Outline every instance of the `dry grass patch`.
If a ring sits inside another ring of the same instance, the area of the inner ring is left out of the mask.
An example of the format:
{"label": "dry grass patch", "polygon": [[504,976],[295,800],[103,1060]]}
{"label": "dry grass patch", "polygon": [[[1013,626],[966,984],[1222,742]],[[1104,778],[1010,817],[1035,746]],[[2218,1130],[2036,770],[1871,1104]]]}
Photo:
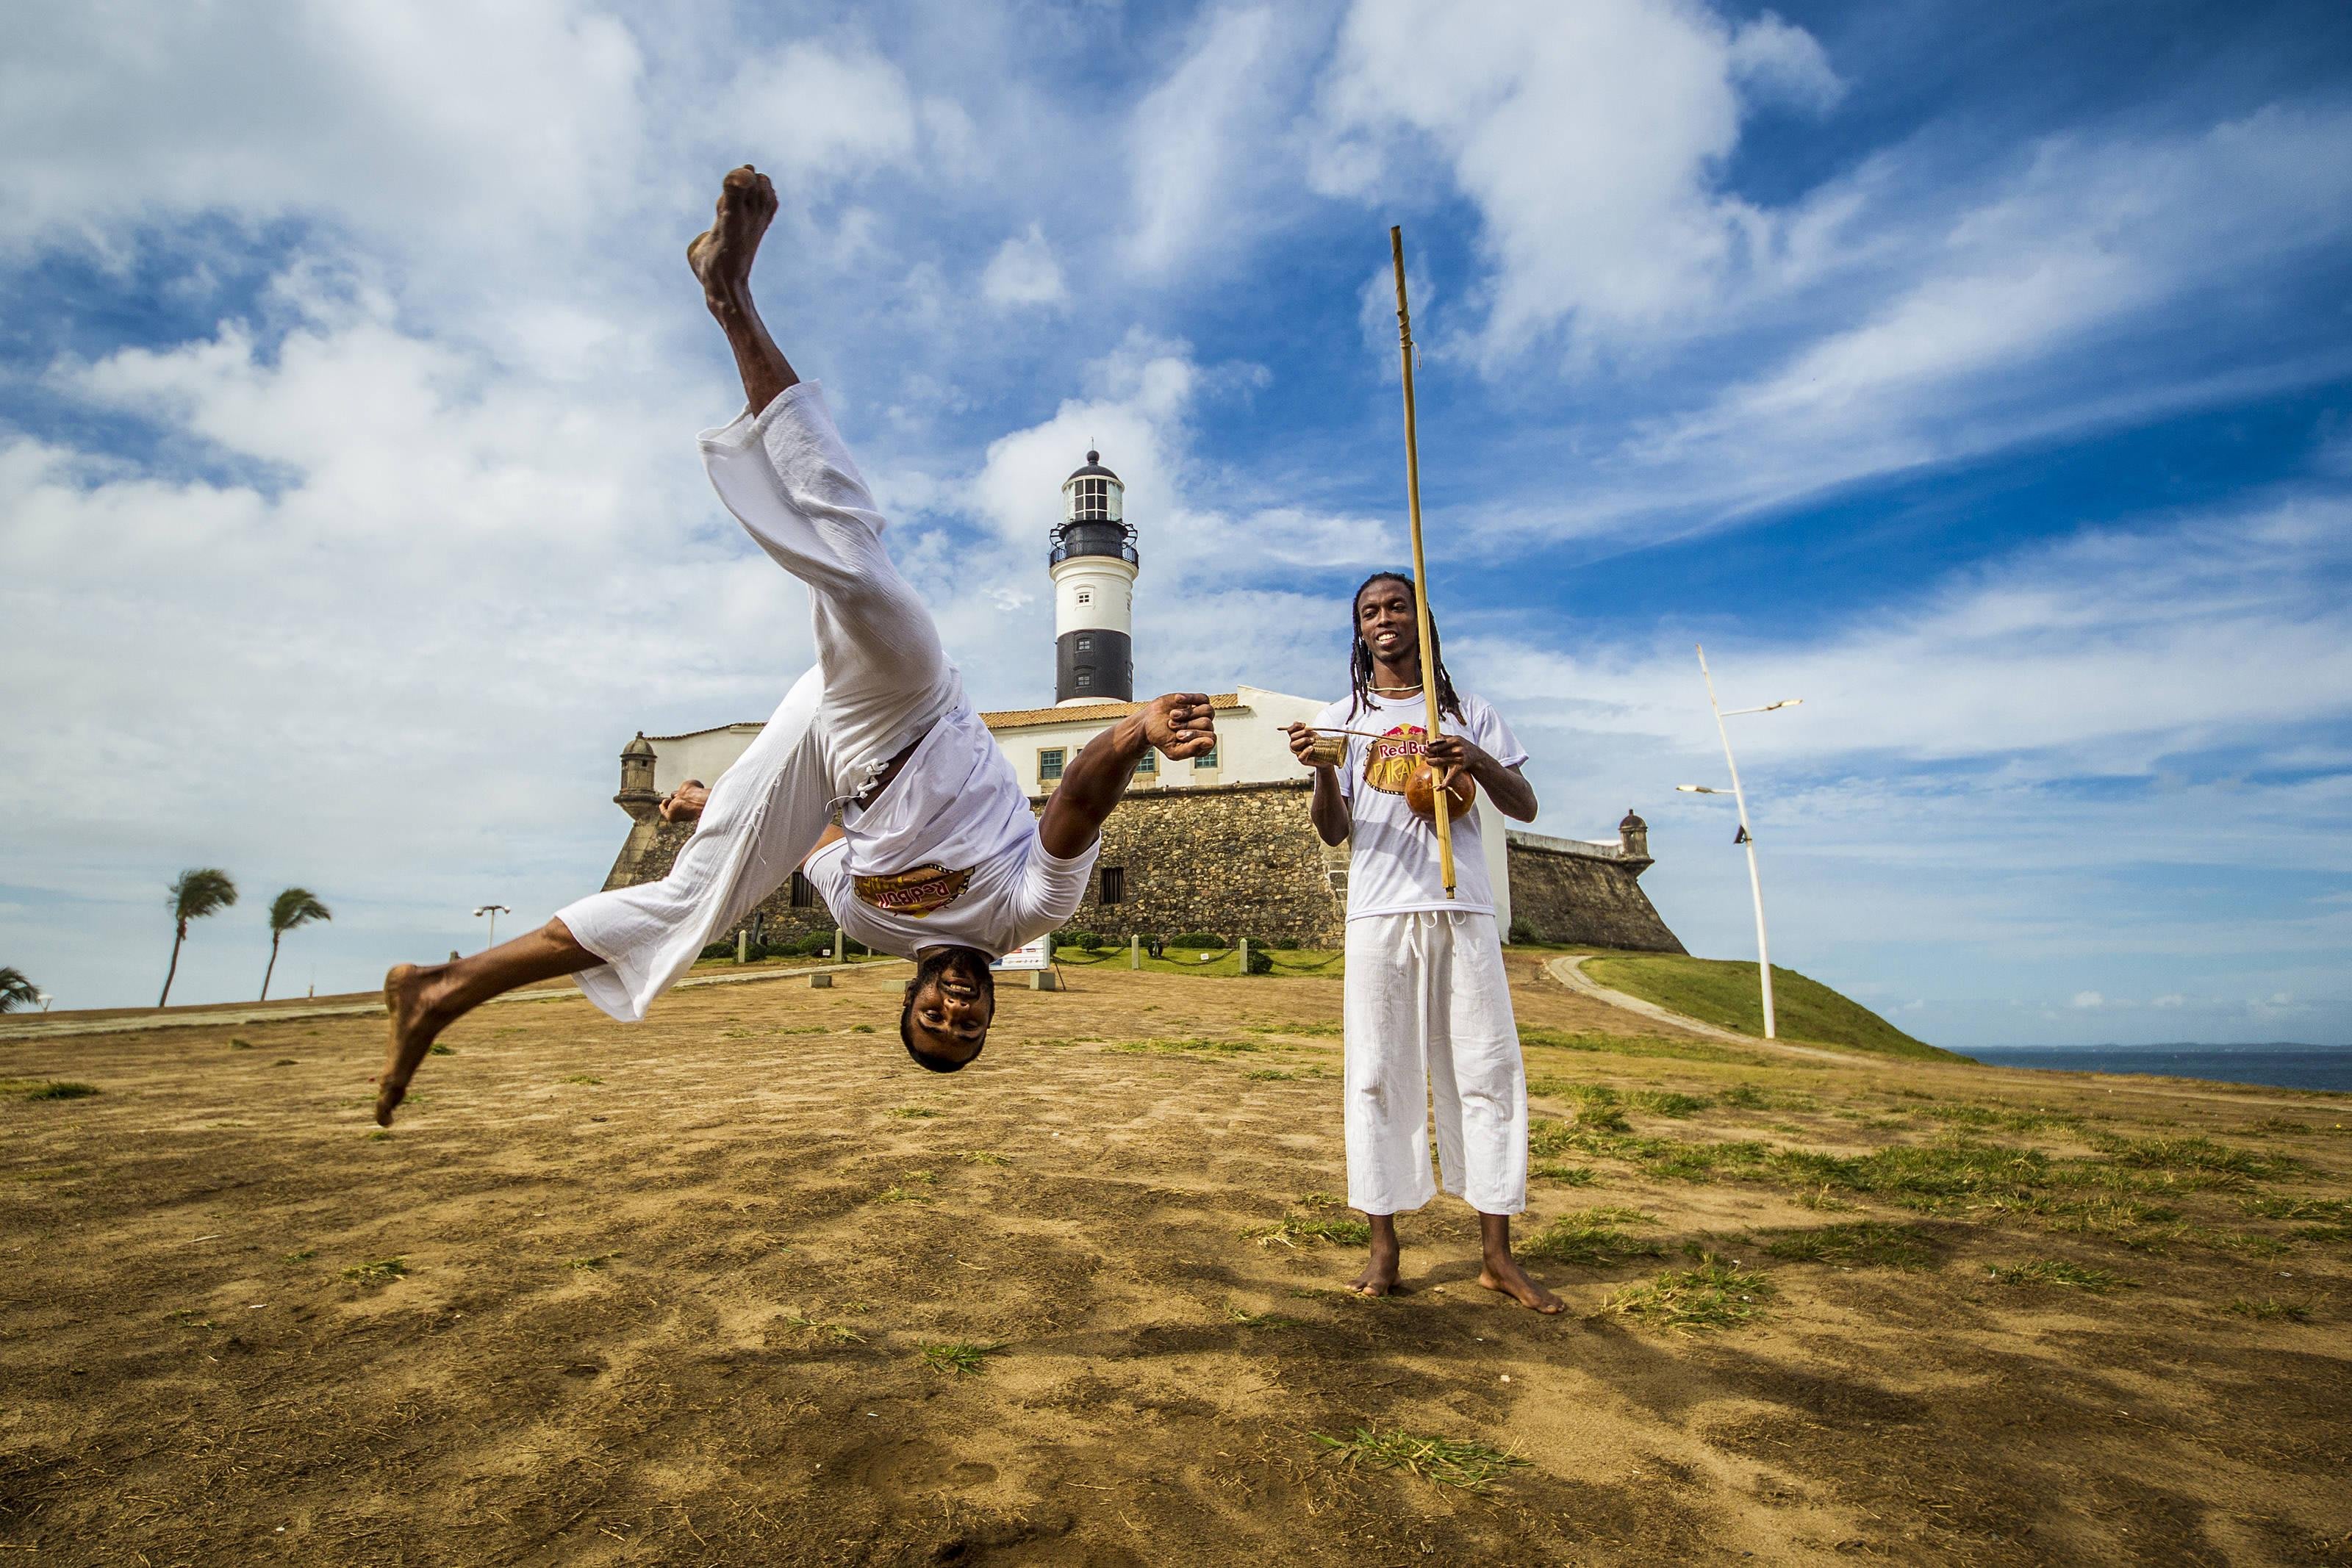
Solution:
{"label": "dry grass patch", "polygon": [[1514,1469],[1524,1468],[1528,1462],[1499,1448],[1479,1442],[1419,1436],[1397,1429],[1382,1432],[1374,1427],[1360,1427],[1344,1438],[1316,1432],[1312,1437],[1342,1463],[1402,1470],[1432,1484],[1482,1491]]}

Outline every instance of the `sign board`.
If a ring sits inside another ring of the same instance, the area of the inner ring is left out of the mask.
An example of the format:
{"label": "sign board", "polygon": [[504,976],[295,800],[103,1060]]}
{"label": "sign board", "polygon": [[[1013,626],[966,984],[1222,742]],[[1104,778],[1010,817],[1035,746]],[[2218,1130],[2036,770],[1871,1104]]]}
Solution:
{"label": "sign board", "polygon": [[1046,935],[1004,955],[991,965],[992,971],[1043,971],[1052,966],[1052,937]]}

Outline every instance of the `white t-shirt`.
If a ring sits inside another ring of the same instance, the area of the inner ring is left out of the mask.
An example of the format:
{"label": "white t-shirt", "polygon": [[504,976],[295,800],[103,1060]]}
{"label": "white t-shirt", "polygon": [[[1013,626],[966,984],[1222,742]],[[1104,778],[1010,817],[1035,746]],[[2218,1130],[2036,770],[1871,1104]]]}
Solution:
{"label": "white t-shirt", "polygon": [[1018,779],[978,716],[961,701],[940,718],[870,808],[845,807],[843,838],[810,860],[804,873],[847,936],[877,951],[912,957],[921,948],[950,945],[976,947],[993,959],[1061,925],[1077,909],[1100,848],[1099,837],[1076,857],[1063,860],[1045,852]]}
{"label": "white t-shirt", "polygon": [[[1402,791],[1425,748],[1426,703],[1418,694],[1408,699],[1369,698],[1360,706],[1348,698],[1326,706],[1313,720],[1314,728],[1360,730],[1381,737],[1349,737],[1347,762],[1335,770],[1351,814],[1348,918],[1428,910],[1493,914],[1494,904],[1475,809],[1451,821],[1456,889],[1454,900],[1444,896],[1435,828],[1412,812]],[[1441,715],[1444,731],[1464,735],[1506,767],[1521,766],[1528,756],[1495,708],[1475,695],[1462,694],[1463,716]]]}

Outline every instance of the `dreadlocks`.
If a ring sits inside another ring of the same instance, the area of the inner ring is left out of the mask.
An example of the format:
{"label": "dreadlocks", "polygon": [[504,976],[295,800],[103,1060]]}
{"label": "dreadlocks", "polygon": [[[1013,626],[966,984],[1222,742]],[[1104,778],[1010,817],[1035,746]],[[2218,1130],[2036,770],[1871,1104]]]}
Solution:
{"label": "dreadlocks", "polygon": [[[1412,578],[1393,571],[1376,572],[1358,587],[1350,600],[1351,643],[1350,664],[1351,695],[1350,718],[1372,699],[1373,661],[1371,653],[1357,624],[1357,610],[1363,593],[1378,582],[1388,581],[1398,583],[1417,598],[1417,590]],[[1433,669],[1441,711],[1465,722],[1461,703],[1443,660],[1438,629],[1433,613],[1428,622],[1430,645],[1420,651],[1424,681]]]}

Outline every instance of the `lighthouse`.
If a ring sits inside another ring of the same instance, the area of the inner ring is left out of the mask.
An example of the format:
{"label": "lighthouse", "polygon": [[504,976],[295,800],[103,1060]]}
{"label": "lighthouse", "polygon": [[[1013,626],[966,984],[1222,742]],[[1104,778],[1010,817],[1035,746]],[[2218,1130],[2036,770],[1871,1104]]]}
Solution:
{"label": "lighthouse", "polygon": [[1139,563],[1134,531],[1123,518],[1124,485],[1115,473],[1101,464],[1099,452],[1093,450],[1063,484],[1064,516],[1053,529],[1048,565],[1055,588],[1057,633],[1055,690],[1057,706],[1132,700],[1131,599]]}

